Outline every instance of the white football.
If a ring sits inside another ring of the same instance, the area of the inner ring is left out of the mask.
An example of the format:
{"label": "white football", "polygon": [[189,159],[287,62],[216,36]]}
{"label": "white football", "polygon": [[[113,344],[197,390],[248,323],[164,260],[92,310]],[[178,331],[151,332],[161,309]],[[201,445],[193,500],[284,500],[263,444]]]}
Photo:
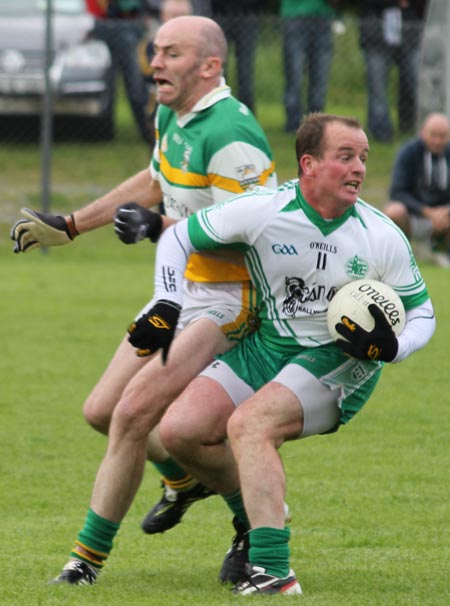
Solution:
{"label": "white football", "polygon": [[343,337],[335,330],[335,325],[340,322],[343,315],[348,317],[366,330],[370,331],[374,328],[375,322],[368,309],[369,304],[375,303],[383,312],[396,335],[400,334],[405,324],[405,310],[401,299],[389,285],[376,280],[370,279],[354,280],[340,288],[333,297],[328,308],[327,317],[329,332],[334,340]]}

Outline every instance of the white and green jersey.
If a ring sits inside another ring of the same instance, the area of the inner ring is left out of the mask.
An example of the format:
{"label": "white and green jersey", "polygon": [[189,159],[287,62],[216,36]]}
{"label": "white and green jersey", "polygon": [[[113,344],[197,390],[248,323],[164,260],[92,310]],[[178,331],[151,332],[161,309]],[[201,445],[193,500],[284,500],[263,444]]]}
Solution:
{"label": "white and green jersey", "polygon": [[[151,164],[151,175],[160,182],[166,215],[178,220],[189,216],[197,211],[229,199],[258,185],[276,187],[277,183],[271,149],[263,130],[247,107],[232,97],[229,87],[225,85],[215,89],[197,103],[190,113],[180,118],[168,107],[161,105],[158,109],[156,120],[156,143]],[[249,279],[245,267],[194,255],[187,268],[186,277],[192,281],[213,282],[227,282]]]}
{"label": "white and green jersey", "polygon": [[157,251],[156,294],[158,298],[182,301],[180,281],[186,257],[192,249],[209,251],[222,247],[231,247],[243,251],[251,278],[257,288],[261,337],[275,349],[321,346],[331,341],[326,319],[328,305],[337,290],[351,280],[365,278],[377,279],[391,285],[401,298],[407,310],[417,307],[428,299],[428,293],[406,237],[391,220],[375,208],[360,200],[341,217],[334,220],[325,220],[304,200],[296,181],[291,181],[274,191],[261,188],[200,212],[179,224],[161,239],[161,250]]}

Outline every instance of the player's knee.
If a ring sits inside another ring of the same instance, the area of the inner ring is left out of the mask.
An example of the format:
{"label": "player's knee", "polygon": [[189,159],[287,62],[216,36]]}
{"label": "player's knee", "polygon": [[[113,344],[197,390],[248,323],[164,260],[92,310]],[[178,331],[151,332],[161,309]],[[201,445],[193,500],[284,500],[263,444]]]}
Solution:
{"label": "player's knee", "polygon": [[194,433],[190,431],[189,424],[184,423],[181,417],[171,413],[170,408],[169,410],[162,419],[159,426],[159,434],[162,445],[172,454],[184,455],[192,449],[198,438]]}
{"label": "player's knee", "polygon": [[95,430],[106,435],[108,434],[109,427],[111,419],[111,409],[114,408],[102,400],[91,396],[85,401],[83,408],[83,416],[87,423]]}
{"label": "player's knee", "polygon": [[115,409],[112,418],[112,422],[116,431],[125,436],[130,436],[134,439],[147,441],[150,431],[157,425],[159,418],[158,414],[146,400],[143,393],[140,397],[134,398],[124,394]]}
{"label": "player's knee", "polygon": [[256,424],[252,418],[252,410],[242,407],[238,407],[233,413],[229,419],[227,425],[227,433],[229,441],[236,444],[245,441],[251,436],[255,437],[255,435],[258,431],[258,424]]}

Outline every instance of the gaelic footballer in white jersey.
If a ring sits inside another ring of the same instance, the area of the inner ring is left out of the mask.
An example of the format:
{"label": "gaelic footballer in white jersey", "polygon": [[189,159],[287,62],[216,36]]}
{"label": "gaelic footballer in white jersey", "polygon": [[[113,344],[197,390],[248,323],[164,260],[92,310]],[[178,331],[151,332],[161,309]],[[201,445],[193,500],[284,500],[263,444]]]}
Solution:
{"label": "gaelic footballer in white jersey", "polygon": [[[329,303],[338,289],[353,279],[371,278],[385,282],[393,288],[401,298],[407,313],[419,307],[430,298],[408,241],[401,230],[381,212],[360,199],[340,217],[334,220],[325,220],[304,200],[296,180],[285,184],[274,191],[260,188],[219,205],[206,209],[177,225],[161,238],[158,254],[156,277],[156,296],[182,303],[181,282],[179,278],[169,293],[165,279],[168,270],[176,276],[182,275],[187,253],[196,250],[211,251],[224,246],[243,251],[251,278],[257,289],[261,337],[275,349],[322,346],[332,341],[326,318]],[[398,360],[409,354],[410,343],[405,339],[404,349],[400,344]]]}

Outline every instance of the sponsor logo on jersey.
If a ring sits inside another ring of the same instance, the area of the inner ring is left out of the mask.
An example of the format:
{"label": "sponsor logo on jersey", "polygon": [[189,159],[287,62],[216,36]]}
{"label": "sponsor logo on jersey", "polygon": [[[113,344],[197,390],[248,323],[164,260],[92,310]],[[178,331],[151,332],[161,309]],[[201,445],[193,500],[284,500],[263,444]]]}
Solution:
{"label": "sponsor logo on jersey", "polygon": [[322,242],[310,242],[310,249],[322,251],[332,253],[334,254],[337,253],[337,246]]}
{"label": "sponsor logo on jersey", "polygon": [[368,263],[363,259],[357,255],[348,260],[345,265],[345,269],[348,276],[352,278],[355,277],[362,278],[367,275],[368,271]]}
{"label": "sponsor logo on jersey", "polygon": [[259,184],[259,176],[254,165],[252,164],[247,164],[235,168],[238,174],[238,179],[241,186],[243,190],[247,189]]}
{"label": "sponsor logo on jersey", "polygon": [[[315,315],[319,313],[325,313],[331,300],[335,294],[337,289],[333,287],[326,289],[325,285],[314,284],[311,286],[307,286],[304,280],[298,277],[285,277],[286,297],[283,302],[283,312],[289,317],[295,317],[298,312],[305,313],[309,315]],[[323,302],[324,307],[318,309],[307,304],[315,303],[317,301]]]}
{"label": "sponsor logo on jersey", "polygon": [[[176,145],[183,146],[183,157],[180,163],[181,170],[184,172],[188,172],[188,170],[190,159],[193,149],[192,145],[183,140],[183,138],[177,133],[173,133],[172,138],[173,141]],[[167,138],[166,134],[162,144],[162,151],[166,152],[168,147]]]}
{"label": "sponsor logo on jersey", "polygon": [[292,256],[293,255],[297,255],[298,257],[298,253],[294,245],[281,244],[277,243],[272,245],[272,249],[275,254],[288,255]]}
{"label": "sponsor logo on jersey", "polygon": [[164,193],[163,196],[164,205],[167,212],[172,211],[177,214],[178,218],[188,217],[192,214],[191,210],[187,208],[186,204],[181,203],[177,201],[174,197],[168,194]]}
{"label": "sponsor logo on jersey", "polygon": [[188,169],[191,155],[193,150],[192,146],[186,143],[184,145],[183,159],[181,163],[181,168],[184,172],[188,172]]}

